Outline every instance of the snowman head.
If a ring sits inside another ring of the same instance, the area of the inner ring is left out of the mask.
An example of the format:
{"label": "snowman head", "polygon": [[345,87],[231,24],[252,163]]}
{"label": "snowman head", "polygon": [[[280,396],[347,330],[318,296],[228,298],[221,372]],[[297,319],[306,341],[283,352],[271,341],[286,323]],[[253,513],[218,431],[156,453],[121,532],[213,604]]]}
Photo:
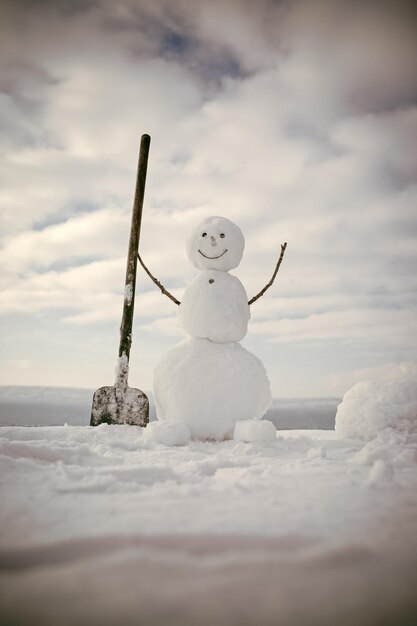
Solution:
{"label": "snowman head", "polygon": [[214,216],[205,219],[192,231],[191,235],[186,242],[186,248],[188,257],[192,264],[198,269],[202,270],[213,269],[227,271],[238,266],[242,258],[245,242],[244,237],[239,227],[227,218]]}

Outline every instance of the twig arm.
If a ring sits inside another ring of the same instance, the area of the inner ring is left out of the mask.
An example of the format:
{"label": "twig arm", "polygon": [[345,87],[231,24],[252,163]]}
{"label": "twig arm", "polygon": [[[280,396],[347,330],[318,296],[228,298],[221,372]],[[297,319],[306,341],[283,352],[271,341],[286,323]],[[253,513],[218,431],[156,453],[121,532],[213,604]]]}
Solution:
{"label": "twig arm", "polygon": [[286,241],[285,243],[281,244],[281,252],[278,260],[273,274],[270,280],[260,292],[249,300],[248,304],[251,305],[263,295],[272,285],[275,279],[279,269],[284,256],[287,245]]}
{"label": "twig arm", "polygon": [[156,277],[154,277],[144,263],[139,253],[138,254],[138,259],[141,265],[147,274],[151,279],[157,286],[165,296],[166,296],[179,306],[181,304],[179,300],[178,300],[167,290],[165,288]]}

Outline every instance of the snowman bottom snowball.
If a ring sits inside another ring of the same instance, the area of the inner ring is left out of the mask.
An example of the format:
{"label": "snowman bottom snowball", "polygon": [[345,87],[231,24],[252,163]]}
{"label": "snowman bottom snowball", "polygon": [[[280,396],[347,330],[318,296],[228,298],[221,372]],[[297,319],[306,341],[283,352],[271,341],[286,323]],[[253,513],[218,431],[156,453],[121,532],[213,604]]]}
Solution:
{"label": "snowman bottom snowball", "polygon": [[272,401],[270,385],[265,368],[259,359],[236,342],[224,343],[215,343],[205,339],[186,339],[175,346],[164,355],[156,367],[154,374],[154,391],[158,420],[186,424],[193,438],[205,440],[211,439],[218,440],[232,437],[236,422],[240,420],[259,419],[265,414]]}

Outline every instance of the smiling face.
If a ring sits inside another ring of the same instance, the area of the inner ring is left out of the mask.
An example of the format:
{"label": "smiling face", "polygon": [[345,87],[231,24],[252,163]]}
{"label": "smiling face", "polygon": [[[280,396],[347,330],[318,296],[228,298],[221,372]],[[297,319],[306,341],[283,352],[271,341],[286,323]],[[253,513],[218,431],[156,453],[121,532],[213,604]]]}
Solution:
{"label": "smiling face", "polygon": [[186,248],[188,257],[193,265],[197,268],[202,270],[213,269],[227,271],[235,267],[239,264],[243,254],[245,240],[239,227],[226,218],[220,217],[210,217],[201,222],[192,232],[186,243]]}

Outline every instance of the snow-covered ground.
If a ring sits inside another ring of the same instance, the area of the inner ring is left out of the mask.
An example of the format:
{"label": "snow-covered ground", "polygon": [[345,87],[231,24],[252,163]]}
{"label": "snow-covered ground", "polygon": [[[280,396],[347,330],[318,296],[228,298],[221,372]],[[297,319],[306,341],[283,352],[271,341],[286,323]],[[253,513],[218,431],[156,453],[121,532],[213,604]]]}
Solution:
{"label": "snow-covered ground", "polygon": [[334,430],[279,430],[275,441],[265,444],[250,444],[233,441],[207,443],[194,441],[185,446],[169,447],[146,440],[140,427],[103,425],[94,428],[87,426],[4,427],[0,429],[1,508],[0,513],[0,569],[1,623],[8,624],[72,624],[267,625],[415,625],[417,616],[415,585],[417,570],[417,508],[416,435],[387,428],[371,441],[339,438]]}

